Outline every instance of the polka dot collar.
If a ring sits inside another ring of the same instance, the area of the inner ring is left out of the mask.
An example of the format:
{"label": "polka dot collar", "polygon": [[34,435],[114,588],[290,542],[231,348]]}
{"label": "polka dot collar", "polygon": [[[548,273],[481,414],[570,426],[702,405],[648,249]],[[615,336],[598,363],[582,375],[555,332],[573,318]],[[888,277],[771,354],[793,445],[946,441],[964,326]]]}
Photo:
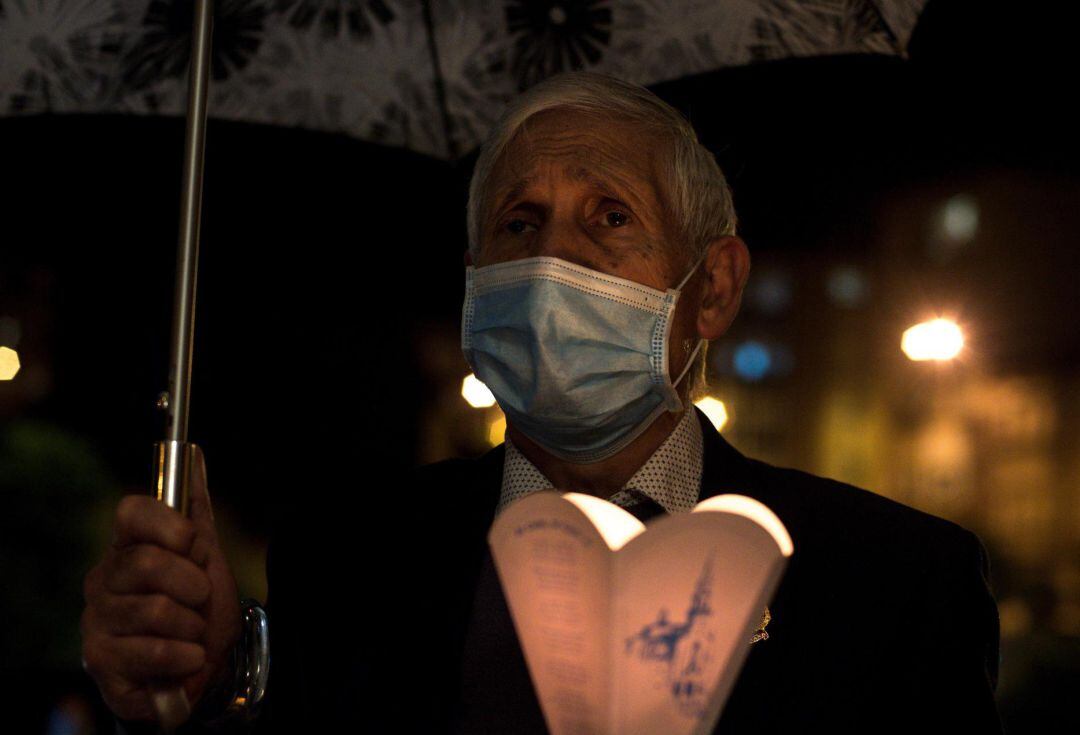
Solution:
{"label": "polka dot collar", "polygon": [[[674,430],[646,462],[635,473],[620,491],[609,497],[610,501],[625,508],[636,503],[635,491],[647,496],[669,513],[687,512],[693,508],[699,497],[703,463],[703,440],[700,425],[693,410],[686,410]],[[505,441],[505,454],[501,493],[496,512],[500,512],[513,501],[537,491],[551,489],[553,485],[530,460],[529,461],[508,437]]]}

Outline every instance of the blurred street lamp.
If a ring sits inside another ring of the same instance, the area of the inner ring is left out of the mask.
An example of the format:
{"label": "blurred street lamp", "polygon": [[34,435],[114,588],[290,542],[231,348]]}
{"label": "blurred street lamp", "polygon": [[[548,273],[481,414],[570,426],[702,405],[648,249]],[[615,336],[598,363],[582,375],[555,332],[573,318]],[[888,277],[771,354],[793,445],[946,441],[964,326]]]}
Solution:
{"label": "blurred street lamp", "polygon": [[505,417],[500,410],[496,415],[489,419],[487,426],[487,440],[489,445],[494,447],[504,442],[507,425]]}
{"label": "blurred street lamp", "polygon": [[964,344],[964,338],[960,327],[953,321],[943,318],[939,318],[912,326],[902,334],[901,350],[913,361],[946,361],[957,357]]}
{"label": "blurred street lamp", "polygon": [[475,374],[470,374],[462,381],[461,393],[470,406],[477,408],[487,408],[495,405],[496,401],[493,395],[486,385],[476,378]]}
{"label": "blurred street lamp", "polygon": [[16,351],[8,347],[0,347],[0,380],[9,380],[13,379],[20,369],[20,364],[18,355]]}
{"label": "blurred street lamp", "polygon": [[695,405],[703,411],[713,424],[718,431],[722,430],[729,420],[729,416],[725,405],[721,400],[708,396],[695,402]]}

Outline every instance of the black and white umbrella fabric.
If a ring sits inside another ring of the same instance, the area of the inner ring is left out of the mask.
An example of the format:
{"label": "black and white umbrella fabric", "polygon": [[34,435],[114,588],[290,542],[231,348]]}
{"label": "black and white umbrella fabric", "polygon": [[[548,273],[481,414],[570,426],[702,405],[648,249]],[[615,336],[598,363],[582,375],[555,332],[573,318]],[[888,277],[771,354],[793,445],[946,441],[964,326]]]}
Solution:
{"label": "black and white umbrella fabric", "polygon": [[[341,133],[442,158],[454,158],[475,148],[507,100],[516,92],[560,70],[592,69],[646,85],[726,67],[784,58],[853,53],[903,55],[924,0],[221,0],[215,11],[209,114],[213,117]],[[0,114],[79,113],[184,114],[192,12],[189,0],[0,0]]]}

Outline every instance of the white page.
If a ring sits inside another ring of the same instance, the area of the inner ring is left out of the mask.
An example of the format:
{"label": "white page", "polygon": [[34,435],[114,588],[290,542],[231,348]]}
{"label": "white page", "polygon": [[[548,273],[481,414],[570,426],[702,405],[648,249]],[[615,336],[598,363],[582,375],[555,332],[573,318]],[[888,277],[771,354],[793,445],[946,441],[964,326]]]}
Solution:
{"label": "white page", "polygon": [[489,538],[496,566],[549,730],[554,735],[599,735],[604,732],[609,706],[606,627],[609,617],[611,552],[597,529],[582,511],[555,492],[539,492],[514,503],[500,513]]}

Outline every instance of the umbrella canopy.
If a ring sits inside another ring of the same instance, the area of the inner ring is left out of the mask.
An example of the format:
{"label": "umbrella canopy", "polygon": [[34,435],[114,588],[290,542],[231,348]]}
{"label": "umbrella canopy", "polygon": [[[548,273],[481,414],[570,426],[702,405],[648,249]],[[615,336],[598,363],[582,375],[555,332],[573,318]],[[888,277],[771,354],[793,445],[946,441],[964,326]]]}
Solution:
{"label": "umbrella canopy", "polygon": [[[219,0],[215,21],[210,113],[213,117],[338,132],[443,158],[454,158],[476,147],[511,95],[558,71],[589,68],[646,85],[735,65],[785,58],[848,53],[903,54],[925,0],[378,0]],[[162,0],[8,0],[0,5],[0,114],[112,112],[177,115],[185,113],[191,25],[191,3]]]}

